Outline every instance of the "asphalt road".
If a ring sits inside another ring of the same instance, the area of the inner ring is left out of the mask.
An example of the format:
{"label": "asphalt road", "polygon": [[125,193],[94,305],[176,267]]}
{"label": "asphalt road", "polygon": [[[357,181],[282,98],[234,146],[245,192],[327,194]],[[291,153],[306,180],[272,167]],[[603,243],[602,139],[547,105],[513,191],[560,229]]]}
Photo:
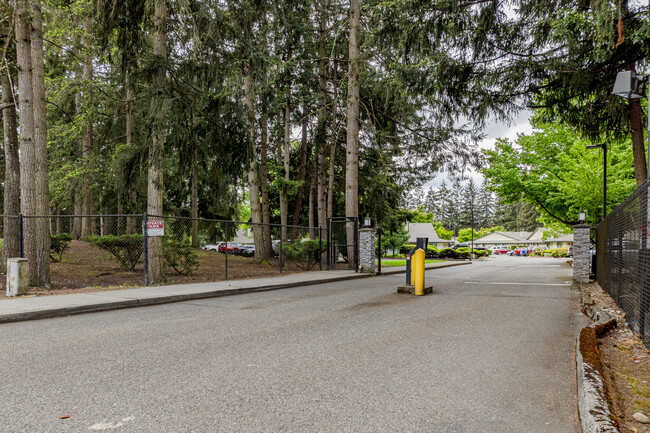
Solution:
{"label": "asphalt road", "polygon": [[578,311],[578,293],[570,289],[571,269],[559,259],[499,257],[469,265],[427,272],[427,282],[434,284],[434,295],[419,298],[394,293],[404,276],[400,275],[61,318],[0,325],[0,432],[17,432],[285,432],[577,432],[573,352],[575,337],[585,320]]}

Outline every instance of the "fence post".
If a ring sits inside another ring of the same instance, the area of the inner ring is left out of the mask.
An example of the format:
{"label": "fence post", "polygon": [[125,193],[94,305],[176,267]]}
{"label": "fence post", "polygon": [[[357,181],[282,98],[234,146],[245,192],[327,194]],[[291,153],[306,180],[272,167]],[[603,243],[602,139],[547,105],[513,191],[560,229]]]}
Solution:
{"label": "fence post", "polygon": [[327,265],[328,270],[331,270],[331,244],[330,223],[330,218],[328,218],[327,221],[326,235],[327,237],[326,243],[327,253],[326,255]]}
{"label": "fence post", "polygon": [[[283,247],[282,249],[283,243],[283,238],[281,234],[280,238],[279,249],[279,258],[280,274],[284,273],[283,272]],[[281,228],[281,233],[282,231],[282,226]]]}
{"label": "fence post", "polygon": [[229,222],[225,221],[225,251],[224,249],[225,256],[225,280],[228,280],[228,247],[229,227]]}
{"label": "fence post", "polygon": [[382,253],[381,232],[381,227],[377,226],[378,246],[377,256],[378,260],[378,270],[377,275],[381,275],[381,269]]}
{"label": "fence post", "polygon": [[359,272],[359,217],[354,217],[354,272]]}
{"label": "fence post", "polygon": [[22,213],[18,215],[19,223],[19,256],[20,258],[24,258],[24,226],[23,215]]}
{"label": "fence post", "polygon": [[319,232],[319,270],[322,271],[322,227],[319,226],[318,230]]}
{"label": "fence post", "polygon": [[148,239],[147,222],[148,216],[146,212],[143,215],[143,221],[142,225],[143,235],[143,255],[144,255],[143,259],[144,269],[143,271],[144,285],[148,287]]}

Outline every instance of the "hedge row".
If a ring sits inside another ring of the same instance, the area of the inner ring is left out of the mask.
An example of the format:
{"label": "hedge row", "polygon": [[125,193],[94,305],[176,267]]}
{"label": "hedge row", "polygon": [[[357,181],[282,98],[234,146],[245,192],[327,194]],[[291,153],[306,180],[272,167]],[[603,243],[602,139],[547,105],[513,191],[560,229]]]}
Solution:
{"label": "hedge row", "polygon": [[[435,246],[429,245],[426,252],[426,258],[445,258],[464,259],[470,257],[470,248],[465,247],[463,248],[459,248],[455,250],[451,248],[446,248],[438,250]],[[400,254],[407,255],[415,246],[415,244],[404,244],[400,249]],[[474,250],[475,255],[479,257],[489,256],[492,252],[489,250],[484,251],[480,250]]]}

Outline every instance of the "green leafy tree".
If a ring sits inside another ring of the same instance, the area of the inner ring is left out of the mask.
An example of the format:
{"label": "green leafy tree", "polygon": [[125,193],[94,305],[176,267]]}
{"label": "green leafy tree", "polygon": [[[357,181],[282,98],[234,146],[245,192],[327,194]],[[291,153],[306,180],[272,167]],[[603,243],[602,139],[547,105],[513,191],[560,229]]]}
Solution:
{"label": "green leafy tree", "polygon": [[[546,125],[531,135],[521,135],[514,144],[506,140],[498,140],[494,150],[486,150],[487,166],[482,171],[489,183],[490,189],[498,195],[504,204],[515,203],[521,199],[535,206],[541,214],[540,221],[551,227],[556,227],[563,230],[568,226],[578,223],[578,211],[586,209],[588,223],[597,223],[602,215],[602,154],[584,149],[586,145],[592,143],[569,128],[556,125]],[[608,161],[608,209],[612,208],[620,203],[635,189],[634,171],[631,161],[631,148],[628,142],[613,142],[609,144]]]}

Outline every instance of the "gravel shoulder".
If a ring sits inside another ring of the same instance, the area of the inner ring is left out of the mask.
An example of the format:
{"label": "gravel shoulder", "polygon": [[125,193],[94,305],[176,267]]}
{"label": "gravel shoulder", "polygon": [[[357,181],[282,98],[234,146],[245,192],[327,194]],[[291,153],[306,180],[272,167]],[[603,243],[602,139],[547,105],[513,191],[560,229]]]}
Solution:
{"label": "gravel shoulder", "polygon": [[590,296],[596,306],[604,311],[617,320],[618,326],[602,338],[598,340],[602,363],[604,368],[604,378],[608,392],[610,407],[619,422],[620,431],[624,433],[650,433],[650,424],[642,424],[634,419],[634,414],[640,412],[650,417],[650,352],[641,341],[628,327],[625,320],[625,313],[621,310],[607,293],[603,291],[597,283],[581,286],[582,291]]}

